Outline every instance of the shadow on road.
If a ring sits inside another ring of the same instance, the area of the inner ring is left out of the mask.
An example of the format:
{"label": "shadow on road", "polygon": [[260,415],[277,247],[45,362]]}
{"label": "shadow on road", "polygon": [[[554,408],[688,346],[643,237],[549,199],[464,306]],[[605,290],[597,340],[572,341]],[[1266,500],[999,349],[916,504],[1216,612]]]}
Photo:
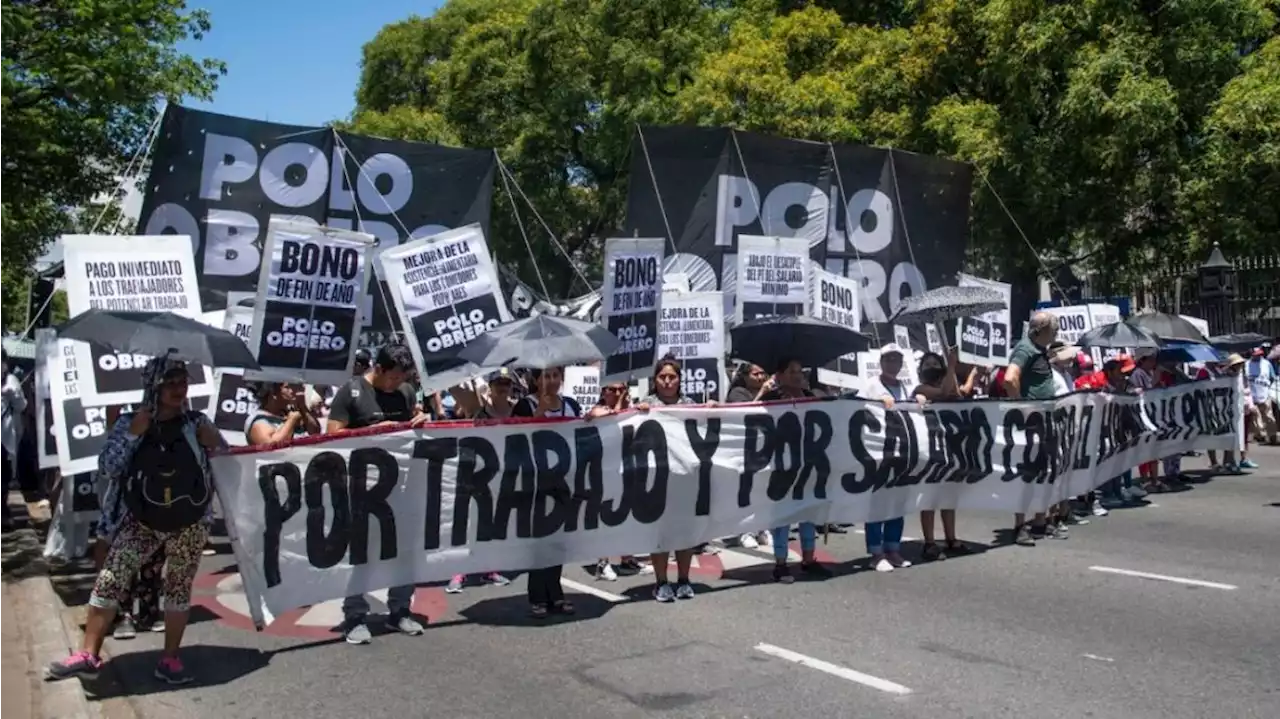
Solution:
{"label": "shadow on road", "polygon": [[[113,655],[96,681],[85,681],[85,687],[92,700],[100,700],[130,696],[147,695],[177,690],[183,688],[169,685],[154,678],[153,674],[161,653],[157,648]],[[192,685],[211,686],[226,684],[265,667],[270,661],[272,653],[245,648],[203,644],[196,644],[182,647],[182,658],[187,670],[197,679]]]}

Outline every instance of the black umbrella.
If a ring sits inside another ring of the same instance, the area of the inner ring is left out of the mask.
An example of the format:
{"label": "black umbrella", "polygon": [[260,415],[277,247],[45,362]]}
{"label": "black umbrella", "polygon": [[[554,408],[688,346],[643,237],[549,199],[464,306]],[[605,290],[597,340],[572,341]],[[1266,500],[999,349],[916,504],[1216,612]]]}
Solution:
{"label": "black umbrella", "polygon": [[1216,348],[1228,352],[1244,352],[1260,346],[1271,339],[1267,336],[1254,332],[1236,333],[1210,337],[1207,342]]}
{"label": "black umbrella", "polygon": [[967,286],[963,287],[947,286],[933,289],[907,298],[898,305],[889,319],[889,323],[901,325],[939,323],[1008,309],[1008,304],[1000,292],[984,287]]}
{"label": "black umbrella", "polygon": [[1195,325],[1178,315],[1166,313],[1146,313],[1132,316],[1125,321],[1131,325],[1145,329],[1164,340],[1173,340],[1206,344],[1208,340]]}
{"label": "black umbrella", "polygon": [[226,330],[168,312],[137,312],[92,309],[69,320],[57,328],[58,338],[87,342],[115,351],[153,356],[167,356],[207,366],[225,368],[262,369],[244,342]]}
{"label": "black umbrella", "polygon": [[458,353],[458,357],[482,368],[513,366],[541,369],[602,360],[616,351],[620,343],[616,336],[600,325],[566,317],[538,315],[501,325],[472,340]]}
{"label": "black umbrella", "polygon": [[1149,330],[1123,322],[1117,322],[1095,328],[1087,332],[1078,339],[1075,344],[1082,347],[1124,349],[1153,348],[1158,349],[1161,345],[1160,339]]}
{"label": "black umbrella", "polygon": [[871,341],[867,336],[843,326],[807,316],[770,316],[744,322],[730,329],[734,357],[760,366],[771,372],[777,369],[782,360],[796,360],[806,367],[822,366],[843,355],[868,349]]}

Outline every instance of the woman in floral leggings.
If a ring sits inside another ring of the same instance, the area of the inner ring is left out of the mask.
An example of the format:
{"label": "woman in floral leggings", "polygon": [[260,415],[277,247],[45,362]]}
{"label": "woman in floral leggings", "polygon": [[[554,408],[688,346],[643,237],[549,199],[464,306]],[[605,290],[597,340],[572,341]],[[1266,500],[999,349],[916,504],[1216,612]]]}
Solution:
{"label": "woman in floral leggings", "polygon": [[[165,565],[160,589],[164,597],[165,638],[163,651],[155,672],[156,678],[174,685],[191,681],[177,653],[187,624],[191,589],[208,536],[212,504],[212,474],[207,452],[224,446],[219,432],[203,414],[192,412],[186,402],[189,377],[185,364],[165,358],[156,358],[144,370],[144,396],[141,409],[116,419],[99,460],[99,470],[109,482],[115,482],[130,504],[113,539],[91,595],[82,649],[50,665],[45,673],[49,679],[96,676],[103,663],[99,655],[104,640],[121,603],[131,596],[130,589],[147,562],[159,553]],[[166,485],[163,504],[154,501],[157,478],[183,477],[184,484]],[[168,500],[171,485],[181,492],[177,501]],[[154,475],[147,470],[159,466],[170,470]]]}

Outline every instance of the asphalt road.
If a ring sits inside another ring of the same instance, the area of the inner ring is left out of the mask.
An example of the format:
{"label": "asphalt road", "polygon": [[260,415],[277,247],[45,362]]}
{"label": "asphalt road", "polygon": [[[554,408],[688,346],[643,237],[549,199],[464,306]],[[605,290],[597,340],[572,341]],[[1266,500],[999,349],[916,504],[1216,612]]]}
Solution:
{"label": "asphalt road", "polygon": [[[305,637],[256,634],[233,625],[235,598],[205,581],[205,606],[188,632],[187,664],[200,675],[197,684],[174,690],[150,679],[160,635],[145,634],[129,642],[109,641],[117,676],[86,686],[103,696],[107,715],[118,715],[122,702],[142,716],[343,719],[366,716],[479,718],[856,716],[861,717],[1075,717],[1143,719],[1276,717],[1280,691],[1280,450],[1263,448],[1254,455],[1265,467],[1248,476],[1219,477],[1181,493],[1152,496],[1150,506],[1121,510],[1072,530],[1070,539],[1027,548],[997,544],[994,531],[1007,523],[1005,516],[962,515],[959,530],[981,553],[884,574],[867,571],[860,534],[833,535],[822,549],[837,563],[835,579],[784,586],[769,582],[768,556],[734,548],[717,559],[700,559],[699,597],[667,606],[651,601],[645,577],[598,583],[580,568],[566,568],[566,578],[602,596],[575,591],[579,616],[537,624],[525,618],[522,577],[506,588],[477,587],[447,598],[435,588],[419,594],[431,623],[424,637],[377,636],[369,646],[349,646],[320,627],[334,611],[315,610]],[[909,517],[907,534],[919,536],[918,520]],[[904,554],[914,559],[920,545],[908,542]],[[227,565],[226,557],[213,557],[209,568]],[[234,589],[234,578],[223,577],[221,590]]]}

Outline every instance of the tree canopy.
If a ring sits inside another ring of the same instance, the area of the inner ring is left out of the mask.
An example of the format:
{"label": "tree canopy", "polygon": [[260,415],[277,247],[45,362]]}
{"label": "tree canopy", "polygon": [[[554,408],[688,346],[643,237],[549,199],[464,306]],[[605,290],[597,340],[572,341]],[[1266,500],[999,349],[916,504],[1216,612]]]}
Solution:
{"label": "tree canopy", "polygon": [[[724,125],[804,139],[884,145],[969,161],[978,168],[973,197],[971,263],[975,270],[1027,281],[1040,269],[1027,241],[1049,262],[1081,262],[1114,278],[1149,271],[1151,251],[1170,263],[1201,256],[1214,240],[1233,253],[1280,251],[1280,53],[1274,0],[1090,0],[1066,3],[1052,0],[651,0],[450,0],[429,18],[415,17],[387,26],[365,48],[353,130],[496,149],[546,222],[574,253],[590,256],[623,223],[630,139],[635,123]],[[511,263],[525,257],[523,244],[500,183],[493,230],[497,252]],[[521,205],[541,268],[556,267],[554,250]]]}
{"label": "tree canopy", "polygon": [[183,0],[47,0],[43,2],[3,1],[3,184],[2,201],[4,321],[11,329],[25,316],[26,272],[55,236],[78,227],[79,209],[116,191],[127,165],[138,153],[163,100],[176,102],[185,96],[209,99],[224,68],[220,61],[195,59],[175,49],[185,38],[199,38],[211,28],[207,11],[186,9]]}

